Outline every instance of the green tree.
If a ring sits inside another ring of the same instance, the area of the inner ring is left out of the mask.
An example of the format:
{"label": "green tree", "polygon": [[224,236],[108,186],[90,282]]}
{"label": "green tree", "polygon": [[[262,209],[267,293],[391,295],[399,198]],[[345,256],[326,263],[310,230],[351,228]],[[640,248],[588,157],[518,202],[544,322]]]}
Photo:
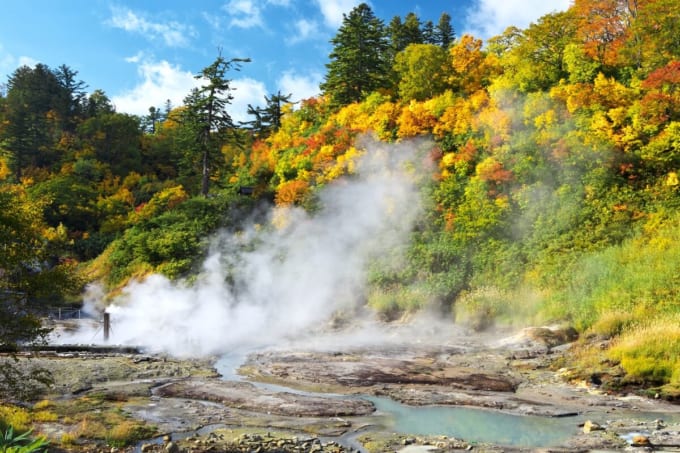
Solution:
{"label": "green tree", "polygon": [[92,117],[104,114],[110,114],[115,112],[115,108],[110,100],[103,90],[97,88],[88,98],[85,104],[86,116]]}
{"label": "green tree", "polygon": [[[421,29],[421,24],[419,18],[413,12],[407,14],[403,21],[400,16],[394,16],[385,30],[389,40],[390,55],[393,56],[402,51],[411,44],[421,44],[426,42],[425,37],[424,29]],[[434,39],[434,29],[432,29],[432,39]]]}
{"label": "green tree", "polygon": [[527,29],[520,32],[513,28],[508,28],[501,38],[495,40],[490,48],[496,53],[505,47],[506,52],[502,56],[500,61],[506,77],[522,91],[528,92],[548,89],[561,79],[569,77],[568,66],[565,60],[565,48],[575,40],[577,29],[577,22],[571,11],[544,15],[536,22],[531,24]]}
{"label": "green tree", "polygon": [[395,60],[394,69],[398,76],[399,82],[399,95],[405,102],[413,99],[421,101],[435,96],[443,92],[447,85],[447,72],[445,67],[448,60],[448,53],[441,47],[430,44],[412,44],[396,56]]}
{"label": "green tree", "polygon": [[275,94],[273,94],[269,97],[265,96],[265,101],[266,105],[264,108],[248,105],[248,114],[254,116],[254,120],[244,123],[254,132],[256,136],[266,136],[274,132],[278,131],[281,125],[281,120],[283,116],[283,106],[286,104],[293,104],[290,100],[292,94],[284,95],[279,91]]}
{"label": "green tree", "polygon": [[195,78],[205,83],[199,88],[195,88],[184,100],[185,108],[182,112],[182,121],[191,135],[189,152],[192,157],[200,156],[201,180],[201,195],[208,196],[211,166],[228,136],[235,136],[236,127],[227,109],[233,99],[231,80],[226,77],[228,70],[240,70],[241,64],[251,60],[235,58],[227,61],[220,53],[215,61],[201,71]]}
{"label": "green tree", "polygon": [[454,42],[455,38],[455,33],[454,29],[451,24],[451,17],[447,12],[442,13],[435,29],[435,43],[446,49]]}
{"label": "green tree", "polygon": [[23,66],[19,68],[9,77],[7,95],[5,105],[5,118],[6,124],[2,131],[1,140],[5,149],[9,154],[11,167],[16,180],[20,181],[24,170],[30,167],[44,167],[55,163],[57,157],[54,151],[53,134],[56,123],[55,118],[60,99],[67,95],[58,78],[46,65],[38,64],[33,68]]}
{"label": "green tree", "polygon": [[[57,303],[65,297],[74,295],[80,288],[72,266],[61,263],[57,257],[64,255],[61,247],[65,234],[64,230],[47,228],[42,217],[43,206],[41,202],[31,200],[21,185],[8,184],[0,181],[0,266],[0,349],[14,353],[21,345],[42,340],[49,331],[42,326],[40,314],[42,303],[49,298],[51,303]],[[26,374],[7,362],[0,369],[0,392],[4,395],[15,395],[20,391],[24,391],[34,378],[44,382],[48,376],[41,372]]]}
{"label": "green tree", "polygon": [[99,161],[109,165],[112,172],[118,176],[124,176],[133,171],[139,170],[142,164],[140,151],[142,131],[137,117],[121,113],[114,112],[112,113],[102,113],[87,119],[79,125],[78,132],[82,143],[92,150]]}
{"label": "green tree", "polygon": [[86,84],[82,81],[76,79],[78,72],[70,68],[66,65],[62,65],[53,71],[62,89],[57,94],[55,107],[62,130],[73,133],[78,121],[83,115],[86,102]]}
{"label": "green tree", "polygon": [[437,38],[434,25],[432,21],[427,21],[423,24],[422,31],[423,43],[428,44],[437,44]]}
{"label": "green tree", "polygon": [[370,7],[365,3],[361,3],[348,14],[343,16],[343,23],[335,37],[331,39],[333,49],[329,56],[331,61],[326,66],[328,70],[324,81],[321,85],[322,92],[330,97],[331,103],[335,106],[341,106],[362,100],[367,95],[374,91],[389,86],[389,62],[386,57],[388,48],[386,32],[383,22],[375,16]]}

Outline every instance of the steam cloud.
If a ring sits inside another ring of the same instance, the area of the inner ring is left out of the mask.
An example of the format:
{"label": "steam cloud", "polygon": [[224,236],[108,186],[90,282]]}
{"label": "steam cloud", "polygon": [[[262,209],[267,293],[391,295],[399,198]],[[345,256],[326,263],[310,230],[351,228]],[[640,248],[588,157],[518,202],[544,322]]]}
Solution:
{"label": "steam cloud", "polygon": [[[362,144],[365,152],[356,164],[356,173],[328,184],[319,194],[319,211],[311,215],[299,208],[275,208],[269,215],[272,228],[252,225],[237,233],[222,232],[214,239],[212,249],[197,280],[192,282],[173,282],[160,275],[153,275],[143,281],[130,284],[119,299],[107,309],[111,314],[111,343],[141,345],[153,351],[162,351],[177,355],[203,355],[218,354],[236,349],[273,344],[285,338],[306,333],[322,324],[337,310],[347,308],[360,301],[364,294],[366,266],[371,257],[382,256],[407,241],[414,222],[421,210],[418,182],[423,174],[421,164],[424,160],[421,151],[428,145],[417,142],[388,145],[367,140]],[[80,331],[74,336],[58,339],[63,342],[93,342],[93,332]]]}

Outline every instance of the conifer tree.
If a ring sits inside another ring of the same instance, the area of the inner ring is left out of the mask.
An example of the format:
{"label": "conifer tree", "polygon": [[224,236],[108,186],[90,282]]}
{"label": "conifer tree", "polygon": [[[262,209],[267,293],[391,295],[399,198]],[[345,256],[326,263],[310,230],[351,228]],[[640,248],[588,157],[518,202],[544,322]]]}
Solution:
{"label": "conifer tree", "polygon": [[442,47],[447,48],[454,42],[455,38],[455,33],[454,29],[451,24],[451,17],[448,13],[444,12],[441,15],[437,25],[435,29],[435,35],[436,43]]}
{"label": "conifer tree", "polygon": [[372,10],[365,2],[356,7],[347,15],[343,16],[343,23],[335,37],[330,40],[334,47],[329,56],[331,61],[326,66],[328,70],[324,81],[321,85],[322,92],[329,96],[333,105],[338,106],[346,105],[360,100],[369,93],[389,85],[389,76],[390,66],[387,56],[388,45],[386,33],[383,22],[375,16]]}
{"label": "conifer tree", "polygon": [[279,91],[269,97],[265,96],[266,107],[254,107],[249,104],[247,113],[255,117],[254,120],[245,123],[257,136],[265,135],[278,130],[281,125],[281,119],[283,115],[283,105],[292,103],[290,100],[292,94],[284,95]]}
{"label": "conifer tree", "polygon": [[194,157],[200,157],[201,179],[201,195],[208,196],[211,165],[228,135],[234,134],[237,127],[226,109],[233,99],[231,80],[227,78],[227,72],[232,69],[240,70],[241,64],[251,60],[235,58],[227,61],[222,55],[220,51],[215,61],[200,72],[195,78],[206,83],[199,88],[195,88],[184,100],[183,122],[191,136],[191,142],[189,153]]}

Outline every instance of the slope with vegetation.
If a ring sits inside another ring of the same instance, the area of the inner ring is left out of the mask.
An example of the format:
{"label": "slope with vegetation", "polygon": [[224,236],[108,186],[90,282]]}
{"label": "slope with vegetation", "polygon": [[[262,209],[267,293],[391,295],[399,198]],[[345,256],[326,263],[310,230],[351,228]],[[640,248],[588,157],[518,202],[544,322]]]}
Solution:
{"label": "slope with vegetation", "polygon": [[[295,103],[281,93],[265,98],[266,106],[249,109],[255,120],[236,126],[226,111],[231,98],[227,71],[244,62],[221,58],[198,74],[205,86],[189,94],[182,106],[151,107],[149,116],[141,118],[117,112],[100,89],[89,95],[70,68],[21,67],[10,78],[0,102],[0,202],[7,197],[0,240],[5,248],[16,247],[22,234],[37,244],[0,260],[2,287],[40,300],[26,285],[52,289],[53,300],[71,300],[68,282],[99,279],[113,294],[128,281],[157,271],[173,278],[190,276],[207,248],[206,238],[216,229],[235,224],[262,200],[281,205],[296,204],[314,211],[315,193],[334,179],[351,172],[362,150],[356,138],[369,133],[388,143],[427,135],[436,145],[430,155],[434,174],[422,192],[426,209],[413,232],[402,266],[371,265],[367,303],[389,320],[430,305],[451,313],[455,319],[481,329],[497,323],[569,322],[587,337],[607,339],[608,349],[582,352],[580,358],[591,370],[615,365],[624,371],[621,382],[660,388],[670,396],[680,390],[680,248],[680,195],[680,6],[673,0],[576,0],[567,11],[546,15],[523,30],[512,27],[485,43],[470,35],[456,37],[446,13],[437,24],[421,22],[414,13],[386,24],[363,3],[347,14],[334,40],[321,96]],[[17,339],[1,329],[0,344],[15,344]],[[237,195],[245,187],[252,197]]]}

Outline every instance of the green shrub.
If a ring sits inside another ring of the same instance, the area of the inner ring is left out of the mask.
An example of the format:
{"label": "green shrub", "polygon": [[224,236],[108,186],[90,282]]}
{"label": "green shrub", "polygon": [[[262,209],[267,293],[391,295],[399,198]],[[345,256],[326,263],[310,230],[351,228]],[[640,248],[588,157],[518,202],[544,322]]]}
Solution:
{"label": "green shrub", "polygon": [[12,426],[9,426],[4,432],[0,432],[0,450],[4,453],[34,453],[47,451],[46,448],[49,442],[43,437],[39,437],[35,438],[31,437],[31,430],[20,433],[16,432]]}

